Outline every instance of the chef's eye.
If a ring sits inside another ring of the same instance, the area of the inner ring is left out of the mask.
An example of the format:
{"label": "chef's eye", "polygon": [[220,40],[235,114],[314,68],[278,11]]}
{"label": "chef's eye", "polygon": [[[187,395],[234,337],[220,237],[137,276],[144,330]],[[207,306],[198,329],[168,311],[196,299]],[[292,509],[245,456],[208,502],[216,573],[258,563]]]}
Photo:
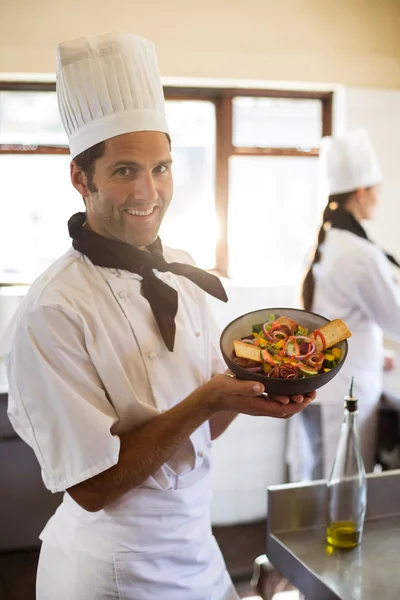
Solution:
{"label": "chef's eye", "polygon": [[132,172],[132,169],[129,167],[120,167],[114,172],[118,175],[122,176],[126,176]]}
{"label": "chef's eye", "polygon": [[168,166],[164,164],[160,165],[158,165],[154,170],[155,173],[164,174],[168,171]]}

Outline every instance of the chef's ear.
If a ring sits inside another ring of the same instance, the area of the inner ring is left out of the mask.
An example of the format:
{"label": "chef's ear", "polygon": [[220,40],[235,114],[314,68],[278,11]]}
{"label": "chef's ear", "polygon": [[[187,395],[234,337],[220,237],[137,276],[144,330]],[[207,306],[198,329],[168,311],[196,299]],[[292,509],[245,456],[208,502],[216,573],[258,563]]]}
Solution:
{"label": "chef's ear", "polygon": [[363,188],[357,188],[354,193],[355,198],[359,201],[362,200],[363,194]]}
{"label": "chef's ear", "polygon": [[90,194],[88,186],[87,177],[83,170],[73,161],[72,161],[70,165],[70,175],[72,184],[79,193],[83,197],[84,201]]}
{"label": "chef's ear", "polygon": [[367,201],[367,190],[364,188],[359,188],[355,190],[354,195],[355,200],[356,200],[361,207],[364,207]]}

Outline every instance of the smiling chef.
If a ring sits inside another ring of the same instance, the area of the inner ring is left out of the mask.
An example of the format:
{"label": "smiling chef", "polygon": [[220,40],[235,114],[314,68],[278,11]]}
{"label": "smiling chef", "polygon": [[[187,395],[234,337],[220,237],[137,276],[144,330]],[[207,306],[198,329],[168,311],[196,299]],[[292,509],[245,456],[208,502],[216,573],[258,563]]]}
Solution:
{"label": "smiling chef", "polygon": [[186,252],[163,248],[157,233],[173,193],[170,146],[162,87],[153,44],[131,33],[83,37],[59,44],[57,55],[57,94],[62,120],[69,138],[72,184],[85,201],[86,212],[73,215],[68,224],[73,247],[32,284],[5,337],[9,388],[9,416],[17,433],[32,447],[39,461],[45,486],[53,492],[65,491],[63,502],[40,535],[42,542],[37,579],[37,600],[235,600],[237,596],[210,528],[210,445],[239,413],[285,418],[303,409],[316,396],[266,399],[261,383],[236,380],[226,376],[218,348],[218,336],[206,302],[206,293],[227,301],[220,279],[195,267]]}

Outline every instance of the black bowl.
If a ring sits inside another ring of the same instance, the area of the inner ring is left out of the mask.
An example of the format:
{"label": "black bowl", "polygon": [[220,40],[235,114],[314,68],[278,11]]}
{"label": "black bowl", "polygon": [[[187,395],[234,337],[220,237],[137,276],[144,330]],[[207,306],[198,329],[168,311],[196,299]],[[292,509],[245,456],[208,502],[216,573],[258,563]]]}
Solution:
{"label": "black bowl", "polygon": [[268,308],[247,313],[237,318],[224,328],[220,340],[220,345],[223,357],[229,369],[235,374],[238,379],[259,381],[263,383],[268,394],[290,396],[298,394],[305,394],[323,386],[335,377],[342,367],[348,352],[347,340],[336,345],[342,350],[342,356],[337,366],[328,372],[308,378],[287,380],[287,379],[270,378],[262,374],[251,372],[236,364],[232,359],[234,340],[239,340],[243,337],[251,334],[253,325],[258,323],[267,322],[272,312],[276,318],[283,316],[291,318],[300,325],[308,328],[310,332],[327,324],[329,320],[317,314],[303,310],[286,308]]}

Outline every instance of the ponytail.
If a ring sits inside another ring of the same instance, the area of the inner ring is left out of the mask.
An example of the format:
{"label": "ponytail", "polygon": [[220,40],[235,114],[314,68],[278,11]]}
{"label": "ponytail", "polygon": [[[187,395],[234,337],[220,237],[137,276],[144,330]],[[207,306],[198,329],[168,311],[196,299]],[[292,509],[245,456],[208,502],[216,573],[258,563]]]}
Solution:
{"label": "ponytail", "polygon": [[331,220],[334,213],[337,209],[342,208],[342,210],[354,192],[352,191],[339,194],[336,194],[329,196],[327,205],[323,213],[322,224],[318,233],[317,244],[313,259],[303,281],[302,290],[302,296],[303,306],[305,310],[310,311],[312,310],[315,290],[315,280],[313,272],[314,265],[320,262],[322,254],[321,251],[321,247],[326,237],[326,233],[329,229],[331,225]]}

